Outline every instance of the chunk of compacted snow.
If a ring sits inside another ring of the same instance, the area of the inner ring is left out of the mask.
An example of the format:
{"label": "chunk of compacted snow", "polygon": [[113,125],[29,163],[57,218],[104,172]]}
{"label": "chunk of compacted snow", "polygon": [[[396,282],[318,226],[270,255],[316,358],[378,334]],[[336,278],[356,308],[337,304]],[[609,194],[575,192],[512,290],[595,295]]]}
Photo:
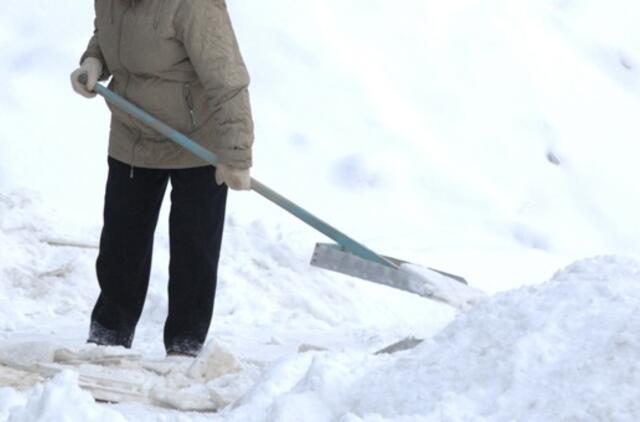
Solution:
{"label": "chunk of compacted snow", "polygon": [[45,384],[39,384],[24,392],[19,392],[9,388],[0,388],[0,419],[15,422],[28,422],[63,421],[111,422],[128,421],[123,415],[116,411],[97,404],[89,393],[80,389],[77,374],[71,371],[64,371]]}

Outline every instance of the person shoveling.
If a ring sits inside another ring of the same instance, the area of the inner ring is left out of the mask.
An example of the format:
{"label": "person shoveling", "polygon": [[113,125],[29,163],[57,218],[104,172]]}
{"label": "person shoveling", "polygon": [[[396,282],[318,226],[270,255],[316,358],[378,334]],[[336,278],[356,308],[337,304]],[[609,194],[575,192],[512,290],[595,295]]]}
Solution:
{"label": "person shoveling", "polygon": [[[463,309],[484,296],[468,286],[465,278],[380,255],[250,176],[251,156],[254,134],[248,91],[249,77],[238,47],[224,1],[184,2],[175,0],[163,2],[109,2],[96,1],[95,32],[77,70],[72,75],[73,88],[83,96],[92,97],[98,94],[106,99],[112,112],[104,219],[97,269],[101,292],[92,314],[89,342],[130,347],[144,301],[149,279],[153,235],[162,198],[169,180],[171,184],[169,311],[164,330],[165,347],[168,354],[197,355],[205,341],[211,320],[228,185],[235,190],[254,190],[337,243],[317,245],[311,263],[316,266],[407,291]],[[109,88],[97,83],[110,78]]]}

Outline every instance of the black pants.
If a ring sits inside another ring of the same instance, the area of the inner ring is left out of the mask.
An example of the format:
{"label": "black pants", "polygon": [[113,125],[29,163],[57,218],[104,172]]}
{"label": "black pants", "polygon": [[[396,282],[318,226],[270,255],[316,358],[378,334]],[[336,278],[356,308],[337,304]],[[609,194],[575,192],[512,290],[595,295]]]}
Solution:
{"label": "black pants", "polygon": [[104,222],[96,268],[101,292],[92,313],[89,342],[106,345],[131,346],[136,326],[142,311],[149,282],[154,234],[162,201],[169,179],[171,183],[170,238],[170,256],[168,293],[169,307],[164,329],[164,343],[167,352],[197,354],[205,341],[211,322],[217,278],[217,270],[222,237],[227,193],[226,185],[219,186],[215,183],[214,168],[210,166],[189,169],[169,170],[136,168],[132,178],[130,166],[109,157],[109,172],[105,195]]}

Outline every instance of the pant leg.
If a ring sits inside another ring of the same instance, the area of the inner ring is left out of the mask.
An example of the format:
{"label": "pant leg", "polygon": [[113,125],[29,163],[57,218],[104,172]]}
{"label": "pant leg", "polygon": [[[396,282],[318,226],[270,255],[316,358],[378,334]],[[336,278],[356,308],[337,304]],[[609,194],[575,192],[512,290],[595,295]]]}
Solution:
{"label": "pant leg", "polygon": [[163,170],[136,168],[134,177],[130,177],[130,166],[109,157],[109,172],[106,189],[104,212],[104,224],[101,237],[99,254],[96,264],[97,276],[101,292],[92,313],[89,341],[97,344],[131,346],[136,326],[142,311],[148,286],[152,258],[153,238],[162,201],[169,178],[169,171]]}
{"label": "pant leg", "polygon": [[164,330],[164,341],[167,352],[176,352],[194,355],[198,353],[205,341],[211,323],[217,279],[218,264],[223,231],[227,193],[226,185],[218,186],[215,182],[215,169],[211,166],[171,171],[170,251],[169,280],[168,290],[169,308]]}

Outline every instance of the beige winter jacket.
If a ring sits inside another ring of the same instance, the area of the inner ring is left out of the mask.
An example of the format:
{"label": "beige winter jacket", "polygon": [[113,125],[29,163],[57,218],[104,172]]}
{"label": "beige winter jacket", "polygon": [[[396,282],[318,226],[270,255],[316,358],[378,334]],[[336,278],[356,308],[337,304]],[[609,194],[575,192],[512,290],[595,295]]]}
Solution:
{"label": "beige winter jacket", "polygon": [[[239,51],[224,0],[95,0],[95,31],[82,58],[95,57],[102,61],[105,71],[100,80],[112,79],[108,87],[218,155],[221,161],[233,167],[248,168],[252,163],[253,126],[248,92],[249,76]],[[152,168],[188,168],[207,164],[153,130],[114,107],[110,106],[112,114],[109,148],[109,156],[134,166]]]}

